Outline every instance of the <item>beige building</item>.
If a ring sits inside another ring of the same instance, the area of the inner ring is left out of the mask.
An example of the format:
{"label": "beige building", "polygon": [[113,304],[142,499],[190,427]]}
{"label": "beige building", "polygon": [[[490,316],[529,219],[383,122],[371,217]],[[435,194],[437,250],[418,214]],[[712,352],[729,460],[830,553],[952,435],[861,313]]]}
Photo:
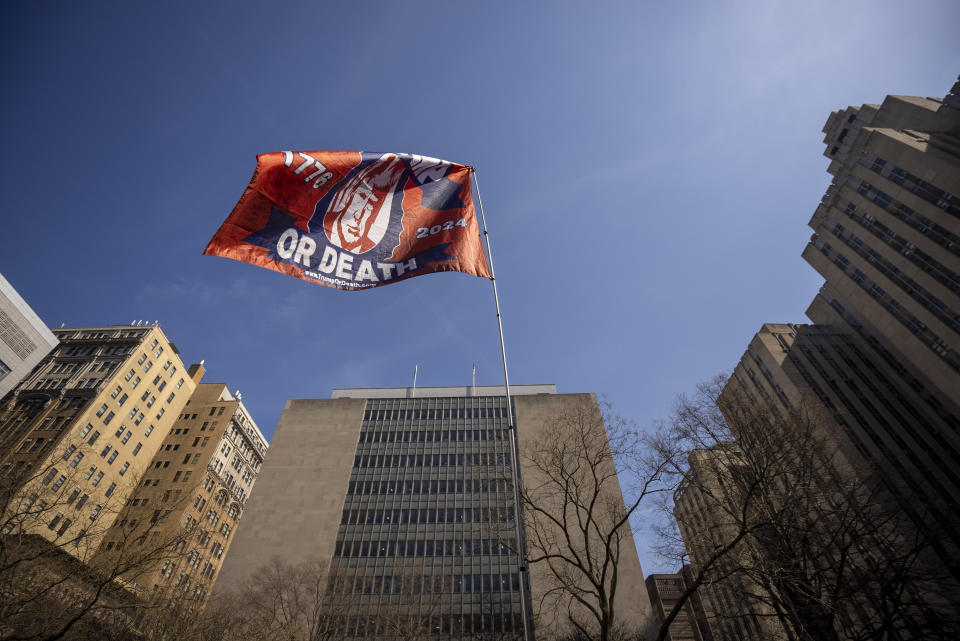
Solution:
{"label": "beige building", "polygon": [[[646,579],[646,585],[654,615],[658,624],[662,625],[679,600],[693,582],[688,567],[684,572],[673,574],[651,574]],[[700,597],[700,589],[693,592],[681,608],[671,624],[665,641],[713,641],[711,630],[705,615]]]}
{"label": "beige building", "polygon": [[[754,566],[756,548],[747,539],[733,545],[751,525],[752,502],[742,495],[737,470],[741,460],[736,445],[731,443],[693,451],[689,458],[689,475],[674,496],[674,515],[690,560],[690,570],[695,573],[704,572],[703,584],[698,591],[701,627],[697,632],[716,641],[776,641],[789,639],[771,608],[763,599],[764,591],[749,575],[749,569]],[[694,616],[694,603],[692,599],[685,610],[688,620]],[[731,549],[717,560],[712,559],[715,552],[724,549]],[[669,592],[676,599],[678,587],[674,586]]]}
{"label": "beige building", "polygon": [[183,596],[204,602],[217,578],[226,553],[232,542],[267,449],[267,441],[242,403],[239,394],[231,394],[223,383],[200,383],[187,401],[135,488],[127,494],[125,505],[105,537],[97,561],[109,562],[114,557],[125,554],[128,547],[173,543],[173,553],[123,575],[126,582],[139,593]]}
{"label": "beige building", "polygon": [[[341,634],[346,637],[390,636],[382,624],[383,613],[404,600],[407,591],[416,590],[415,618],[442,638],[463,638],[486,633],[515,639],[522,631],[521,581],[530,595],[539,631],[548,639],[567,614],[540,609],[553,583],[536,563],[527,582],[518,564],[514,499],[508,482],[512,453],[503,387],[445,387],[435,388],[337,389],[331,399],[290,400],[284,408],[258,483],[221,574],[216,590],[235,589],[247,582],[261,566],[275,558],[295,565],[317,560],[350,587],[355,600],[344,612]],[[588,405],[600,416],[593,395],[557,395],[553,385],[512,386],[517,429],[522,443],[544,433],[552,417],[570,407]],[[622,622],[641,629],[649,622],[650,607],[637,554],[629,531],[622,549],[618,603]],[[536,483],[537,471],[521,466],[523,482]]]}
{"label": "beige building", "polygon": [[4,398],[51,350],[56,344],[57,340],[48,328],[6,279],[0,273],[0,399]]}
{"label": "beige building", "polygon": [[[854,492],[871,491],[862,531],[843,552],[854,572],[830,574],[840,549],[823,548],[819,577],[837,584],[836,596],[852,578],[861,583],[857,594],[830,604],[837,630],[861,631],[886,620],[915,636],[944,627],[942,614],[956,608],[960,552],[960,340],[960,83],[943,99],[888,95],[881,105],[867,104],[832,113],[823,128],[832,182],[810,222],[814,233],[802,256],[827,280],[806,312],[815,325],[765,324],[752,341],[734,372],[724,396],[744,395],[784,416],[799,410],[816,419],[815,436],[824,446],[823,466],[816,466],[818,488],[834,484],[834,494],[855,507]],[[677,506],[683,515],[703,515],[707,530],[715,521],[692,494],[681,496]],[[799,522],[815,513],[821,529],[836,526],[839,512],[819,519],[829,500],[797,516]],[[858,531],[857,518],[850,518],[846,532]],[[704,532],[692,529],[683,535],[695,539]],[[727,604],[713,603],[719,614]],[[874,543],[857,545],[873,536]]]}
{"label": "beige building", "polygon": [[83,561],[89,559],[98,548],[130,494],[138,484],[197,385],[179,357],[177,349],[157,326],[109,326],[53,330],[59,344],[4,400],[0,412],[0,465],[2,470],[3,506],[6,516],[3,535],[19,532],[40,534]]}

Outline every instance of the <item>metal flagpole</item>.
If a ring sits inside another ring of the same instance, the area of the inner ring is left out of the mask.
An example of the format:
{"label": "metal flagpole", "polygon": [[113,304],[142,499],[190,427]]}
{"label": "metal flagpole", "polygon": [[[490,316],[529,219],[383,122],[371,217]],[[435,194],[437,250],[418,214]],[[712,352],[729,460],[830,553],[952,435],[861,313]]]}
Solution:
{"label": "metal flagpole", "polygon": [[477,192],[477,199],[481,217],[483,238],[486,244],[488,261],[490,269],[499,333],[504,374],[507,415],[511,449],[511,473],[515,505],[515,533],[517,544],[518,567],[520,574],[520,594],[524,640],[530,641],[534,639],[532,626],[529,620],[532,605],[528,603],[529,597],[527,587],[528,570],[525,560],[525,540],[522,529],[520,492],[519,487],[519,453],[516,427],[514,423],[501,315],[490,240],[486,225],[475,168],[471,167],[471,172]]}

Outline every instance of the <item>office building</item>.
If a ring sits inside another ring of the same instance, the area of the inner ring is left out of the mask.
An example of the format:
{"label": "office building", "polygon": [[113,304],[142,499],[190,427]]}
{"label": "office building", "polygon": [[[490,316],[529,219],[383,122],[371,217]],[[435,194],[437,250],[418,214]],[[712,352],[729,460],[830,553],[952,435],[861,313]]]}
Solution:
{"label": "office building", "polygon": [[[398,636],[396,626],[412,620],[423,629],[447,639],[488,635],[517,639],[522,633],[521,585],[530,592],[539,631],[556,630],[565,623],[566,612],[538,611],[549,585],[549,576],[535,563],[526,585],[518,563],[517,514],[510,482],[513,451],[508,432],[507,406],[502,387],[439,387],[433,388],[337,389],[330,399],[288,400],[280,419],[254,493],[218,581],[217,591],[239,587],[272,557],[297,566],[316,561],[330,570],[331,582],[346,587],[351,599],[338,632],[346,637],[387,638]],[[595,397],[586,394],[558,395],[553,385],[524,385],[510,388],[520,444],[545,430],[551,417],[575,405],[589,404],[599,415]],[[632,536],[622,551],[618,600],[621,621],[638,628],[647,623],[650,609]],[[535,480],[537,472],[521,465],[521,479]]]}
{"label": "office building", "polygon": [[53,330],[59,343],[5,399],[0,410],[0,478],[5,487],[6,520],[3,534],[22,533],[40,534],[84,562],[92,556],[156,453],[196,386],[196,382],[181,361],[176,348],[158,326],[109,326]]}
{"label": "office building", "polygon": [[173,543],[176,552],[121,576],[126,584],[140,594],[190,598],[203,604],[215,582],[224,558],[231,544],[267,449],[267,441],[243,405],[239,394],[231,394],[223,383],[200,383],[175,421],[113,525],[107,532],[96,562],[122,553],[126,546]]}
{"label": "office building", "polygon": [[57,341],[53,334],[7,280],[0,273],[0,399],[4,398],[53,348]]}

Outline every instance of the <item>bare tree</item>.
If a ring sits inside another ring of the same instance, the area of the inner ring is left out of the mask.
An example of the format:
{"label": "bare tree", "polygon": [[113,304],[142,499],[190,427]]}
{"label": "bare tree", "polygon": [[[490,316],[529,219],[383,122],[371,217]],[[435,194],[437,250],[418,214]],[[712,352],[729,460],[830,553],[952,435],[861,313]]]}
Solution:
{"label": "bare tree", "polygon": [[[717,625],[768,638],[832,641],[838,639],[955,638],[960,631],[942,594],[956,593],[947,573],[930,561],[930,543],[915,529],[876,474],[855,463],[835,433],[836,423],[807,404],[779,403],[749,394],[747,389],[719,378],[701,386],[695,398],[681,398],[671,419],[658,436],[671,450],[688,449],[688,464],[672,470],[680,480],[673,510],[685,545],[674,546],[675,558],[682,562],[689,551],[696,577],[687,594],[704,584]],[[682,605],[682,600],[667,618],[668,626]]]}
{"label": "bare tree", "polygon": [[[635,554],[630,521],[648,496],[669,489],[663,482],[671,463],[670,455],[647,448],[636,429],[628,422],[614,415],[605,403],[600,410],[586,398],[551,418],[540,436],[524,444],[521,453],[524,471],[521,494],[528,558],[537,577],[550,583],[539,603],[534,604],[541,618],[563,618],[575,636],[605,641],[643,632],[631,628],[620,614],[625,556]],[[622,492],[617,475],[617,466],[626,473]],[[642,577],[628,577],[632,581],[642,581]]]}
{"label": "bare tree", "polygon": [[[121,496],[94,498],[102,503],[85,507],[86,496],[82,491],[89,480],[78,467],[46,465],[0,479],[0,608],[0,638],[4,641],[52,641],[65,638],[108,637],[118,630],[131,630],[144,604],[130,584],[138,575],[177,555],[178,545],[185,535],[177,531],[147,539],[158,523],[147,524],[140,528],[111,528],[123,505]],[[116,550],[108,555],[98,555],[99,545],[108,529],[118,538]]]}

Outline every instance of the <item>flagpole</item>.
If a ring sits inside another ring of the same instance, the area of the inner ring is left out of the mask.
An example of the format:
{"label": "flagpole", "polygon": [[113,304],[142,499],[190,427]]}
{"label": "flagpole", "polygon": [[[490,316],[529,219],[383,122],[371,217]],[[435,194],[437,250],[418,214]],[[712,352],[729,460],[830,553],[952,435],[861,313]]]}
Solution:
{"label": "flagpole", "polygon": [[511,448],[511,473],[515,505],[514,523],[517,546],[518,568],[520,575],[520,596],[522,612],[523,633],[525,641],[533,641],[534,637],[529,617],[532,607],[528,607],[529,594],[527,588],[527,581],[529,574],[524,557],[526,548],[522,529],[519,481],[519,453],[516,427],[514,423],[501,314],[490,240],[486,224],[475,168],[471,167],[471,173],[477,193],[477,198],[482,224],[482,233],[486,246],[498,326],[504,375],[508,430]]}

